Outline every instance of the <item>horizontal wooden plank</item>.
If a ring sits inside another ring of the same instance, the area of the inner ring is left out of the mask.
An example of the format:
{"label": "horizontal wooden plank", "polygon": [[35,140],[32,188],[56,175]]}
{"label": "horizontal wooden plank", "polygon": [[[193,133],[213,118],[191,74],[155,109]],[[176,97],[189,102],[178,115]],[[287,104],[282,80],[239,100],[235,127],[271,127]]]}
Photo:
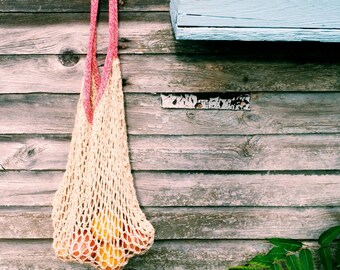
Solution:
{"label": "horizontal wooden plank", "polygon": [[51,206],[53,196],[59,186],[64,173],[59,171],[35,172],[2,172],[0,174],[0,188],[2,191],[2,195],[0,199],[0,206]]}
{"label": "horizontal wooden plank", "polygon": [[[143,270],[141,269],[154,270],[164,269],[173,270],[199,270],[203,269],[210,270],[225,270],[225,267],[235,265],[248,259],[258,253],[268,250],[269,245],[262,241],[216,241],[212,240],[204,241],[187,241],[156,241],[150,251],[145,255],[131,259],[128,264],[124,269],[131,270]],[[10,241],[0,241],[0,260],[2,269],[21,270],[29,270],[33,268],[37,270],[44,270],[48,269],[55,270],[79,270],[90,269],[83,265],[66,263],[57,260],[51,247],[52,243],[50,240],[43,240],[21,241],[12,240]],[[20,249],[20,256],[17,255]]]}
{"label": "horizontal wooden plank", "polygon": [[[79,97],[78,95],[59,95],[37,94],[31,94],[29,95],[0,95],[0,100],[1,114],[3,119],[6,119],[2,127],[6,127],[2,133],[26,133],[23,127],[28,128],[28,132],[35,133],[71,133],[73,129],[77,104]],[[10,128],[11,125],[15,125],[16,127]]]}
{"label": "horizontal wooden plank", "polygon": [[[146,134],[151,135],[155,134],[172,135],[210,135],[217,134],[221,135],[234,134],[242,134],[246,135],[253,134],[277,134],[300,133],[335,133],[340,131],[340,124],[338,120],[340,116],[340,112],[338,108],[340,101],[340,93],[336,92],[318,93],[283,93],[253,93],[251,96],[250,107],[251,111],[236,112],[216,110],[165,110],[160,108],[160,104],[159,95],[126,94],[126,102],[128,129],[130,134]],[[12,122],[9,126],[15,125],[17,131],[21,129]],[[24,127],[23,122],[20,126]]]}
{"label": "horizontal wooden plank", "polygon": [[[134,177],[138,198],[142,206],[251,206],[316,206],[338,206],[340,202],[338,194],[340,187],[339,174],[320,174],[308,175],[298,174],[294,175],[286,174],[238,174],[228,173],[224,174],[206,173],[179,173],[135,172]],[[50,206],[54,194],[63,176],[63,171],[53,171],[29,172],[24,171],[20,172],[0,172],[0,189],[2,193],[0,200],[0,206]]]}
{"label": "horizontal wooden plank", "polygon": [[69,137],[63,136],[56,137],[52,139],[45,137],[16,138],[20,140],[16,140],[14,136],[2,136],[0,140],[0,153],[3,153],[0,159],[0,169],[7,169],[23,167],[34,169],[34,167],[54,169],[64,169],[66,164],[67,154],[69,146]]}
{"label": "horizontal wooden plank", "polygon": [[[190,170],[194,171],[207,170],[233,171],[274,170],[340,170],[340,153],[339,134],[331,135],[307,135],[227,136],[131,136],[129,141],[131,150],[130,155],[133,170]],[[69,144],[69,136],[25,136],[3,135],[0,138],[0,153],[4,153],[0,158],[1,168],[9,170],[26,170],[65,169]]]}
{"label": "horizontal wooden plank", "polygon": [[[330,63],[338,63],[340,56],[337,44],[327,43],[284,43],[244,42],[176,41],[173,35],[168,12],[136,12],[120,15],[120,29],[119,54],[165,54],[172,53],[181,54],[185,53],[196,54],[224,54],[229,59],[262,59],[266,60],[271,59],[291,60],[295,62],[309,62],[314,61]],[[46,14],[42,13],[37,16],[33,14],[0,14],[1,26],[0,35],[8,38],[0,40],[0,54],[61,54],[60,59],[70,65],[74,65],[78,58],[78,54],[85,54],[89,31],[89,15],[76,13],[68,14],[62,13]],[[98,53],[105,54],[108,36],[107,25],[107,14],[102,14],[98,29]]]}
{"label": "horizontal wooden plank", "polygon": [[[75,13],[47,14],[24,14],[20,13],[10,14],[0,14],[0,18],[2,25],[0,31],[0,35],[9,37],[0,41],[0,54],[63,54],[67,53],[80,54],[86,54],[88,41],[89,29],[89,14]],[[168,13],[156,12],[149,13],[143,12],[121,14],[119,28],[120,36],[119,51],[122,54],[135,53],[163,53],[174,52],[176,45],[169,22]],[[108,17],[105,13],[100,19],[98,27],[98,53],[106,53],[108,41]],[[183,46],[177,46],[182,49],[184,50]],[[199,46],[194,46],[194,48],[199,48]]]}
{"label": "horizontal wooden plank", "polygon": [[[169,136],[165,140],[161,138],[136,138],[136,140],[131,140],[131,160],[135,169],[145,170],[149,169],[158,170],[162,168],[169,170],[263,170],[291,170],[340,169],[340,159],[338,155],[340,148],[338,141],[340,137],[339,135],[324,135],[322,136],[263,136],[225,137],[221,136],[211,137],[200,137],[196,136],[180,137],[174,138]],[[152,139],[152,145],[147,143]]]}
{"label": "horizontal wooden plank", "polygon": [[[328,228],[339,224],[340,212],[340,207],[326,208],[256,208],[252,207],[248,208],[244,207],[238,208],[229,207],[209,208],[183,208],[144,208],[143,210],[155,228],[156,232],[156,239],[160,240],[175,239],[264,239],[270,237],[283,237],[303,239],[317,239],[320,234]],[[52,228],[50,214],[51,208],[22,209],[18,209],[4,209],[0,211],[0,225],[2,229],[0,232],[0,238],[5,239],[21,239],[44,238],[51,238],[52,234]]]}
{"label": "horizontal wooden plank", "polygon": [[[220,110],[203,110],[165,109],[161,108],[160,95],[127,93],[125,101],[129,134],[138,135],[202,135],[269,134],[314,133],[340,133],[339,116],[340,92],[326,92],[324,93],[252,93],[250,105],[251,111],[235,112]],[[23,95],[17,94],[15,95],[0,95],[1,119],[0,134],[34,133],[39,134],[70,134],[73,128],[76,105],[78,101],[78,95],[31,94]]]}
{"label": "horizontal wooden plank", "polygon": [[[230,60],[224,56],[210,56],[150,55],[146,56],[126,55],[122,57],[122,68],[125,92],[183,92],[250,92],[273,91],[340,91],[340,64],[310,64],[270,61],[257,61],[247,62],[240,60]],[[0,93],[54,92],[59,93],[78,93],[81,87],[85,58],[80,58],[76,65],[65,65],[65,61],[60,59],[56,56],[0,56]],[[103,60],[101,57],[100,64]]]}
{"label": "horizontal wooden plank", "polygon": [[[25,0],[1,0],[0,12],[32,12],[36,13],[43,12],[89,12],[90,8],[90,2],[83,0],[62,1],[44,0],[37,0],[33,1]],[[122,1],[120,0],[120,11],[168,11],[168,0],[134,0]],[[103,0],[105,1],[101,1],[101,10],[107,10],[108,0]]]}

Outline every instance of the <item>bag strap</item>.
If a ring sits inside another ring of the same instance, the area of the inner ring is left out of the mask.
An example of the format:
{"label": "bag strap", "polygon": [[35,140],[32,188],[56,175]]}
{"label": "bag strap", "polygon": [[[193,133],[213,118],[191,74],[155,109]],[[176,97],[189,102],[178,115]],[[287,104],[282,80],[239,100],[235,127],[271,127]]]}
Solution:
{"label": "bag strap", "polygon": [[[113,60],[118,58],[118,0],[109,0],[109,40],[106,58],[105,61],[102,76],[100,76],[97,59],[96,57],[97,51],[96,41],[97,33],[97,21],[99,5],[99,0],[91,0],[90,34],[87,52],[85,67],[84,90],[84,98],[83,103],[88,122],[92,124],[94,110],[101,98],[105,90],[111,71]],[[92,85],[92,77],[98,92],[97,97],[95,101],[91,101]]]}

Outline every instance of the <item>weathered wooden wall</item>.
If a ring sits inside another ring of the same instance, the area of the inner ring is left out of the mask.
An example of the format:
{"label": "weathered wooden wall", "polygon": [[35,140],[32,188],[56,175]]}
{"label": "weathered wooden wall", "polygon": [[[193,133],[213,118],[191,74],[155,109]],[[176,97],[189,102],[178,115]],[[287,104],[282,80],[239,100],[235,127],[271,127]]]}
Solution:
{"label": "weathered wooden wall", "polygon": [[[167,0],[127,0],[120,8],[120,51],[122,63],[132,164],[139,198],[147,215],[157,230],[156,242],[152,250],[145,256],[132,260],[126,269],[168,269],[206,269],[219,270],[238,263],[269,247],[263,239],[273,236],[292,237],[313,242],[324,229],[340,223],[340,55],[339,44],[299,43],[176,42],[171,29]],[[0,198],[0,269],[87,269],[80,265],[62,263],[55,258],[51,249],[51,199],[60,182],[65,164],[84,65],[84,56],[88,36],[89,0],[55,1],[2,0],[0,4]],[[171,92],[252,92],[251,111],[184,110],[161,109],[160,94]],[[105,53],[107,20],[106,5],[103,0],[104,14],[101,18],[99,39],[100,53]]]}

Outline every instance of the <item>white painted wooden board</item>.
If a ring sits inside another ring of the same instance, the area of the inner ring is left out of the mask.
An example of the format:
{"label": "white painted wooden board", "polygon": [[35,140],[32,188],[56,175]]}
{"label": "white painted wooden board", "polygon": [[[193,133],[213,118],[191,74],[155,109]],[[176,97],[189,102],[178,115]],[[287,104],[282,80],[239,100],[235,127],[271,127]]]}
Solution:
{"label": "white painted wooden board", "polygon": [[273,1],[261,0],[257,1],[245,0],[172,0],[170,7],[171,16],[175,34],[177,39],[220,40],[239,40],[270,41],[309,41],[340,42],[340,2],[336,0],[322,0],[318,1],[304,0],[297,1],[287,0],[277,0]]}
{"label": "white painted wooden board", "polygon": [[238,111],[242,110],[249,111],[250,109],[250,94],[248,93],[245,94],[235,93],[227,95],[224,93],[210,93],[209,95],[189,94],[161,94],[161,104],[162,108],[179,109],[202,109],[225,110],[231,110]]}

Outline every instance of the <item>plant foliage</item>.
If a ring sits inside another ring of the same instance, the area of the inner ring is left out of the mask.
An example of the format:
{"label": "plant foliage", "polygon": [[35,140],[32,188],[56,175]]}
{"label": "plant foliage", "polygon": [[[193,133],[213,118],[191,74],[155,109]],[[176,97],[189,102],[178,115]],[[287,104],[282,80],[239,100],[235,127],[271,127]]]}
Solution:
{"label": "plant foliage", "polygon": [[[297,240],[280,238],[271,238],[267,240],[274,246],[265,254],[257,255],[247,262],[245,265],[232,267],[228,270],[304,270],[313,270],[317,269],[315,265],[316,258],[314,257],[310,247]],[[335,251],[330,247],[335,245],[334,241],[340,236],[340,225],[329,229],[321,234],[318,240],[319,247],[315,256],[317,256],[324,270],[340,270],[340,242],[337,242]]]}

